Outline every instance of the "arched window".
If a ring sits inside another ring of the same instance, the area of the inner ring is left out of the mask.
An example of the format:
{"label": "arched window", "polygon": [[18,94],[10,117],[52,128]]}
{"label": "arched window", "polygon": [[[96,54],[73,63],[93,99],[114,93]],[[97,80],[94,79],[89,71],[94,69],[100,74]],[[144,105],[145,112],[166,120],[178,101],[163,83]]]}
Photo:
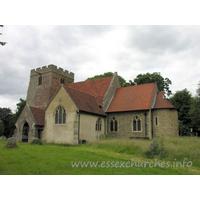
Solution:
{"label": "arched window", "polygon": [[118,122],[116,118],[112,118],[110,122],[110,130],[111,132],[116,131],[118,131]]}
{"label": "arched window", "polygon": [[41,85],[42,83],[42,77],[41,74],[38,80],[38,85]]}
{"label": "arched window", "polygon": [[63,84],[64,84],[65,79],[63,79],[65,78],[61,79],[60,83]]}
{"label": "arched window", "polygon": [[66,122],[66,113],[65,109],[61,106],[58,106],[55,111],[55,124],[65,124]]}
{"label": "arched window", "polygon": [[141,121],[140,117],[136,116],[133,120],[133,131],[141,131],[142,122]]}
{"label": "arched window", "polygon": [[95,130],[97,131],[101,131],[102,121],[100,117],[96,120],[96,125]]}

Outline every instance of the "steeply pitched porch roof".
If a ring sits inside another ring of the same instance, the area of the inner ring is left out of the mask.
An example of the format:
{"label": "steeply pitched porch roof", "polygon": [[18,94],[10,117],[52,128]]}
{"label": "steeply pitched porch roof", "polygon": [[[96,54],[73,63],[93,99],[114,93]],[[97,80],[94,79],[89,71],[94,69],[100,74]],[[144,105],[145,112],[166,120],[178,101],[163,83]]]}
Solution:
{"label": "steeply pitched porch roof", "polygon": [[30,109],[36,121],[36,125],[44,126],[45,120],[45,114],[43,113],[44,109],[42,109],[34,107],[30,107]]}

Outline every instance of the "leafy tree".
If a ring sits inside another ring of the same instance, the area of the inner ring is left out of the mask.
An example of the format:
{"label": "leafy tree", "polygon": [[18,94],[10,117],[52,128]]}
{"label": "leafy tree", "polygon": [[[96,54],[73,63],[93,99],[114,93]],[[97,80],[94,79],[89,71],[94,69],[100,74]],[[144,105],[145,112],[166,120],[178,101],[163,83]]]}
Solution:
{"label": "leafy tree", "polygon": [[3,135],[7,136],[5,137],[9,137],[11,136],[10,127],[11,123],[10,123],[12,115],[12,112],[10,108],[0,108],[0,118],[2,121],[4,126]]}
{"label": "leafy tree", "polygon": [[156,82],[158,86],[158,88],[160,91],[164,91],[167,96],[170,96],[172,93],[170,89],[169,90],[169,86],[170,84],[171,86],[172,82],[169,78],[163,78],[160,73],[161,72],[155,72],[151,74],[150,73],[142,74],[136,75],[138,76],[134,79],[134,83],[132,84],[138,85],[150,83],[152,83]]}
{"label": "leafy tree", "polygon": [[200,82],[199,82],[197,91],[195,92],[197,92],[195,97],[192,98],[191,108],[190,110],[190,114],[192,122],[192,127],[197,130],[198,129],[200,129]]}
{"label": "leafy tree", "polygon": [[1,119],[0,121],[0,136],[3,135],[4,127],[3,121]]}
{"label": "leafy tree", "polygon": [[[0,40],[0,45],[4,46],[6,43],[7,42],[1,42]],[[0,27],[3,27],[3,25],[0,25]],[[3,34],[1,33],[0,33],[1,36]]]}
{"label": "leafy tree", "polygon": [[196,129],[200,128],[200,97],[196,96],[191,99],[191,104],[190,115],[192,122],[192,127]]}
{"label": "leafy tree", "polygon": [[200,97],[200,83],[199,81],[197,92],[197,96]]}
{"label": "leafy tree", "polygon": [[179,135],[183,136],[184,135],[190,135],[191,133],[190,129],[191,127],[191,123],[192,121],[190,115],[190,110],[192,102],[192,96],[190,92],[186,89],[185,89],[181,91],[178,91],[169,99],[170,103],[171,103],[177,108],[179,112],[178,111],[179,127]]}
{"label": "leafy tree", "polygon": [[1,108],[0,106],[0,119],[3,120],[6,116],[11,115],[12,115],[12,112],[10,108]]}
{"label": "leafy tree", "polygon": [[[7,137],[7,138],[12,136],[14,134],[15,124],[23,109],[27,101],[21,98],[20,97],[20,102],[15,105],[17,105],[17,109],[15,114],[13,114],[10,108],[0,108],[0,119],[3,123],[3,126],[0,122],[0,130],[1,130],[3,129],[3,135]],[[1,135],[1,131],[0,132],[0,136]]]}
{"label": "leafy tree", "polygon": [[17,107],[15,115],[15,122],[16,122],[20,115],[26,104],[26,100],[22,99],[23,98],[20,98],[20,102],[16,104],[17,106]]}
{"label": "leafy tree", "polygon": [[[99,75],[95,75],[94,77],[88,78],[87,77],[86,82],[88,80],[92,80],[104,78],[110,77],[114,76],[114,73],[110,72],[106,72],[106,73]],[[123,87],[134,85],[134,83],[130,80],[129,82],[125,82],[127,81],[120,76],[118,76],[119,78],[120,85]]]}

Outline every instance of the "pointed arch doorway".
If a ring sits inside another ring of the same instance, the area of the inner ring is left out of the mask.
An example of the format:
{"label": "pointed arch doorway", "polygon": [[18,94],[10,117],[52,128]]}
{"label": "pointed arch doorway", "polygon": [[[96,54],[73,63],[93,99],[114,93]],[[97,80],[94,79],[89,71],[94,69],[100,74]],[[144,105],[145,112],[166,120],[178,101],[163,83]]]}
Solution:
{"label": "pointed arch doorway", "polygon": [[29,130],[29,126],[27,122],[26,121],[23,127],[22,134],[22,142],[28,142],[28,136]]}

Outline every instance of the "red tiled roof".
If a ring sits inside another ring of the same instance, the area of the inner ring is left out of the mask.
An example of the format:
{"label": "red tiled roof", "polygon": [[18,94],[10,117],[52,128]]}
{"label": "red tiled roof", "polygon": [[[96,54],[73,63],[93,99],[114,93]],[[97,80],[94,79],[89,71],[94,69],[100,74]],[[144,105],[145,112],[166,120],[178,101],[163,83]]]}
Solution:
{"label": "red tiled roof", "polygon": [[157,95],[156,101],[153,109],[168,108],[175,108],[167,99],[163,98],[164,96],[164,92],[163,91],[159,91]]}
{"label": "red tiled roof", "polygon": [[80,91],[91,95],[95,97],[99,105],[102,105],[102,101],[105,94],[111,81],[113,77],[107,77],[109,78],[105,78],[92,80],[81,82],[69,84],[67,86],[69,87]]}
{"label": "red tiled roof", "polygon": [[76,106],[78,110],[84,111],[90,113],[92,113],[102,115],[106,115],[102,108],[100,108],[98,103],[97,102],[95,97],[89,94],[87,94],[78,90],[68,87],[68,84],[67,86],[63,86],[63,87],[66,91]]}
{"label": "red tiled roof", "polygon": [[151,84],[146,84],[133,86],[118,88],[114,97],[107,111],[108,112],[119,112],[126,111],[145,110],[150,109],[154,94],[155,93],[156,85],[155,83],[149,83]]}
{"label": "red tiled roof", "polygon": [[36,121],[36,124],[39,125],[44,125],[45,119],[45,114],[43,113],[44,109],[42,109],[34,107],[30,107],[32,113]]}

